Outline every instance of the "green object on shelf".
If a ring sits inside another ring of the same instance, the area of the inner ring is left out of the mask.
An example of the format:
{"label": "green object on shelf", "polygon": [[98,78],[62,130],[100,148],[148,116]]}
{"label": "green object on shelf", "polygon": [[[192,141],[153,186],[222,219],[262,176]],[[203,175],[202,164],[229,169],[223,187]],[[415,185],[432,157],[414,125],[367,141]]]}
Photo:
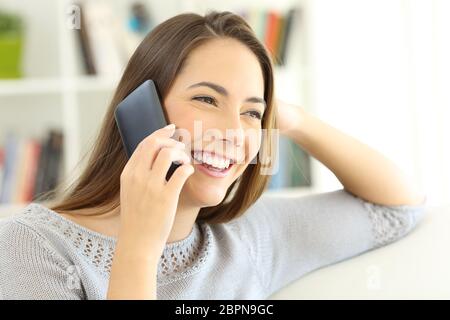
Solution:
{"label": "green object on shelf", "polygon": [[7,14],[0,12],[0,78],[17,78],[22,77],[21,62],[23,43],[22,21],[19,16]]}

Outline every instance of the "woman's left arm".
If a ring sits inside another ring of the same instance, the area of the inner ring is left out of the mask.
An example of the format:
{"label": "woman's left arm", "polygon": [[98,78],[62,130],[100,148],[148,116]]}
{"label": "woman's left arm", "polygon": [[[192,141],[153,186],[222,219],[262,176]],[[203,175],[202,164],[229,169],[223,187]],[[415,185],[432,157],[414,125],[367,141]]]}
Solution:
{"label": "woman's left arm", "polygon": [[424,202],[425,196],[409,178],[390,160],[379,152],[354,138],[342,132],[309,113],[300,107],[277,100],[277,117],[280,134],[289,137],[308,153],[331,170],[342,184],[345,190],[357,196],[370,202],[382,205],[418,205]]}

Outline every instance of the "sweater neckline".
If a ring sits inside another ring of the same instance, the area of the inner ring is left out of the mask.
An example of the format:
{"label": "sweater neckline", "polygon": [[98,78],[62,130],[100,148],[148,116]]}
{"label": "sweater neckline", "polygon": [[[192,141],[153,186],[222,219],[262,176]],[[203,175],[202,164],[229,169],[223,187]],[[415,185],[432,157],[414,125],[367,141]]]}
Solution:
{"label": "sweater neckline", "polygon": [[[211,245],[211,231],[205,223],[200,223],[196,222],[193,227],[189,235],[184,239],[166,244],[160,258],[158,269],[158,283],[163,284],[168,283],[187,276],[200,268],[206,261]],[[40,216],[44,221],[57,228],[77,246],[87,258],[91,258],[94,265],[98,266],[102,265],[101,271],[109,275],[112,262],[113,254],[117,238],[100,233],[77,223],[63,216],[40,203],[32,202],[25,208],[24,213]],[[105,257],[106,261],[99,261],[98,254],[99,250],[103,251],[101,256]]]}
{"label": "sweater neckline", "polygon": [[[61,220],[65,223],[69,224],[95,237],[114,244],[117,242],[117,237],[109,236],[99,232],[93,230],[75,222],[75,221],[69,219],[54,211],[47,207],[42,204],[35,202],[29,204],[29,206],[38,208],[45,211]],[[175,247],[179,247],[190,243],[194,240],[192,239],[195,235],[196,229],[198,229],[198,225],[196,221],[188,236],[183,239],[170,243],[166,243],[165,247],[168,248]]]}

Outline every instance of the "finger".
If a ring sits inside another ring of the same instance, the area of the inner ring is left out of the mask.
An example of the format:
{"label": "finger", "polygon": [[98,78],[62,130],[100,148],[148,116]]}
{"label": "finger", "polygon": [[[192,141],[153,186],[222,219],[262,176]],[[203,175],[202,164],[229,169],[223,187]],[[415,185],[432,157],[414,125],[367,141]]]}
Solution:
{"label": "finger", "polygon": [[161,148],[166,147],[172,147],[180,149],[185,149],[185,145],[177,140],[170,138],[173,132],[169,130],[163,131],[158,130],[158,132],[156,131],[144,139],[139,145],[132,157],[134,156],[133,160],[132,165],[135,170],[150,170],[155,159],[157,155]]}
{"label": "finger", "polygon": [[188,178],[193,174],[195,170],[193,166],[190,164],[183,164],[175,170],[171,177],[168,181],[166,185],[167,188],[174,194],[178,195],[180,194],[183,187]]}
{"label": "finger", "polygon": [[125,168],[128,168],[128,170],[134,170],[139,161],[139,156],[142,151],[142,149],[148,149],[154,143],[149,143],[148,140],[152,140],[159,136],[164,137],[164,136],[168,137],[172,136],[175,130],[175,129],[174,125],[169,126],[169,125],[155,131],[146,137],[139,143],[127,162]]}
{"label": "finger", "polygon": [[182,150],[174,148],[167,147],[163,147],[160,151],[155,160],[151,169],[153,175],[158,177],[161,181],[165,181],[166,175],[172,163],[173,162],[177,162],[185,164],[186,163],[190,163],[190,157],[187,153]]}
{"label": "finger", "polygon": [[137,166],[138,170],[143,170],[150,171],[154,164],[160,152],[164,148],[171,148],[182,151],[186,149],[184,143],[175,140],[171,138],[156,138],[154,141],[148,143],[152,144],[146,148],[144,146],[143,150],[139,156],[140,160]]}

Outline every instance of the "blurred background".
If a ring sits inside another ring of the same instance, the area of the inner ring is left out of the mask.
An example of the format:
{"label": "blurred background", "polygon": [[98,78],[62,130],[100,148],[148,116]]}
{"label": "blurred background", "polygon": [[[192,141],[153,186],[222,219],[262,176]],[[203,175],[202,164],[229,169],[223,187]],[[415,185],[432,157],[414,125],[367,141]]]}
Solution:
{"label": "blurred background", "polygon": [[[38,195],[53,188],[60,181],[72,181],[82,169],[116,85],[128,59],[144,36],[156,25],[172,16],[184,12],[204,13],[211,9],[233,11],[246,19],[271,53],[275,63],[276,96],[282,100],[300,106],[323,120],[382,152],[402,168],[427,193],[429,205],[448,204],[450,196],[450,145],[447,141],[450,136],[450,127],[446,122],[450,117],[450,18],[450,2],[445,0],[266,0],[228,1],[174,0],[156,1],[110,0],[106,1],[2,0],[0,4],[0,213],[33,200]],[[334,190],[343,187],[332,172],[284,137],[280,142],[279,172],[273,177],[268,192],[276,194],[306,194]]]}

